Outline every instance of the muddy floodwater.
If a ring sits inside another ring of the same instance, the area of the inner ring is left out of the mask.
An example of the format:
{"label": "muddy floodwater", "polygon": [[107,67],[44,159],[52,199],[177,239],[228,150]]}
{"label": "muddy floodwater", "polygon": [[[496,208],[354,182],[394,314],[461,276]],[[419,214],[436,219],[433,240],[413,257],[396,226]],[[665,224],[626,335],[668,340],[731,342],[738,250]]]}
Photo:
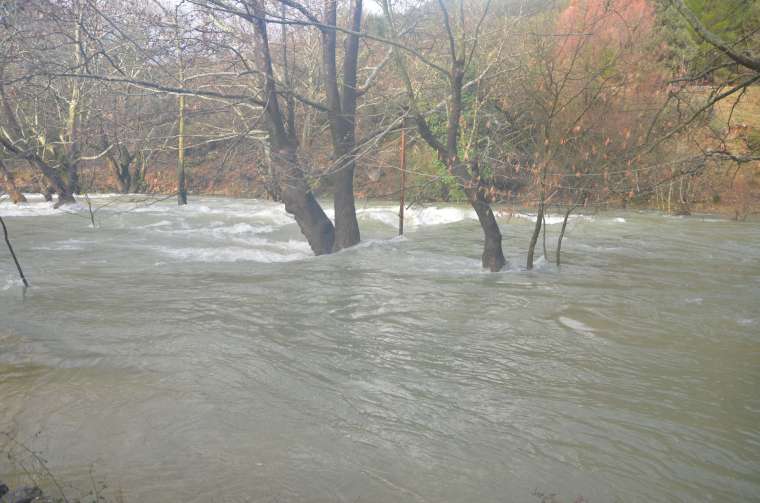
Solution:
{"label": "muddy floodwater", "polygon": [[[404,238],[396,237],[397,207],[387,202],[360,207],[361,246],[330,256],[313,258],[296,225],[279,204],[259,201],[193,197],[187,208],[165,201],[94,195],[96,228],[92,228],[86,206],[58,211],[36,198],[18,208],[1,199],[0,208],[32,287],[23,292],[4,244],[0,250],[0,448],[13,454],[0,456],[0,480],[13,484],[25,480],[24,467],[33,464],[19,443],[38,453],[69,495],[85,495],[96,480],[106,496],[130,502],[538,502],[537,493],[558,493],[557,501],[622,502],[760,501],[760,225],[704,216],[670,217],[648,212],[583,212],[570,220],[560,270],[540,258],[535,271],[523,270],[532,223],[524,214],[500,215],[509,269],[495,275],[480,270],[481,232],[471,209],[442,205],[410,209]],[[560,225],[557,216],[549,217],[547,241],[551,259]]]}

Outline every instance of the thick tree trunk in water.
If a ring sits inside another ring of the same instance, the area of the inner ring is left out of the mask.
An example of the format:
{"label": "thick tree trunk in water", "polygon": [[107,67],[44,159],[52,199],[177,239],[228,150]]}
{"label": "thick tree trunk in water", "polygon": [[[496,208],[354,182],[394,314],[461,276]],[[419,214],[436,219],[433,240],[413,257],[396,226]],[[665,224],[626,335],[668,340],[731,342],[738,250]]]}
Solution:
{"label": "thick tree trunk in water", "polygon": [[[534,258],[535,248],[541,231],[544,212],[544,206],[543,202],[540,202],[538,212],[534,229],[529,246],[528,254],[527,259],[527,269],[532,270],[534,263]],[[543,193],[542,198],[543,200]]]}
{"label": "thick tree trunk in water", "polygon": [[507,264],[503,254],[502,243],[502,236],[497,222],[489,203],[485,199],[484,194],[479,190],[473,189],[468,191],[468,196],[472,206],[478,217],[479,222],[484,233],[484,250],[482,256],[482,266],[492,272],[498,272]]}
{"label": "thick tree trunk in water", "polygon": [[27,200],[17,187],[12,173],[0,159],[0,174],[2,177],[7,192],[11,200],[14,204],[25,203]]}
{"label": "thick tree trunk in water", "polygon": [[37,166],[44,176],[50,182],[50,186],[44,194],[46,201],[52,201],[52,194],[58,194],[58,201],[54,207],[57,208],[66,204],[75,203],[74,193],[78,186],[78,174],[75,166],[68,166],[67,169],[68,180],[64,180],[59,173],[40,158],[36,157],[30,160],[33,164]]}
{"label": "thick tree trunk in water", "polygon": [[78,167],[74,164],[70,164],[66,166],[66,180],[63,182],[63,186],[55,190],[59,200],[55,203],[54,208],[58,208],[64,205],[77,203],[74,197],[74,194],[79,192],[80,189],[79,184]]}
{"label": "thick tree trunk in water", "polygon": [[129,169],[129,164],[126,164],[115,159],[109,159],[109,163],[116,177],[117,186],[120,193],[125,194],[129,192],[132,184],[132,178]]}
{"label": "thick tree trunk in water", "polygon": [[261,1],[251,0],[251,6],[256,17],[253,22],[257,38],[257,64],[262,77],[262,83],[266,100],[264,109],[268,123],[270,155],[272,170],[287,212],[293,215],[315,255],[329,254],[333,251],[335,240],[335,229],[332,222],[325,214],[312,192],[297,155],[298,147],[295,131],[286,127],[285,117],[280,107],[268,38],[266,19],[267,15]]}
{"label": "thick tree trunk in water", "polygon": [[52,202],[53,200],[53,195],[56,191],[51,187],[42,185],[41,188],[41,192],[46,202]]}
{"label": "thick tree trunk in water", "polygon": [[356,166],[352,158],[349,162],[341,166],[335,175],[334,200],[334,208],[335,212],[334,223],[335,232],[333,250],[336,251],[356,245],[360,242],[360,232],[356,215],[354,192],[353,191],[353,182],[355,167]]}
{"label": "thick tree trunk in water", "polygon": [[59,208],[64,205],[68,204],[72,204],[76,203],[73,192],[67,187],[63,190],[57,192],[58,199],[53,208]]}
{"label": "thick tree trunk in water", "polygon": [[[353,181],[356,161],[355,156],[355,130],[357,70],[358,53],[360,40],[356,35],[348,35],[345,42],[345,55],[343,63],[342,82],[338,83],[336,48],[336,31],[328,30],[323,33],[323,63],[325,71],[326,96],[328,105],[328,114],[333,146],[333,150],[337,165],[337,171],[333,177],[334,184],[335,236],[333,252],[356,245],[360,242],[360,233],[356,215]],[[354,0],[350,15],[350,29],[355,32],[361,32],[362,0]],[[330,0],[325,7],[325,24],[335,27],[337,18],[337,0]]]}
{"label": "thick tree trunk in water", "polygon": [[281,193],[286,212],[293,215],[303,234],[306,238],[315,255],[329,254],[333,251],[335,238],[334,226],[317,201],[307,183],[303,174],[295,149],[285,149],[277,152],[272,151],[272,161],[284,182]]}

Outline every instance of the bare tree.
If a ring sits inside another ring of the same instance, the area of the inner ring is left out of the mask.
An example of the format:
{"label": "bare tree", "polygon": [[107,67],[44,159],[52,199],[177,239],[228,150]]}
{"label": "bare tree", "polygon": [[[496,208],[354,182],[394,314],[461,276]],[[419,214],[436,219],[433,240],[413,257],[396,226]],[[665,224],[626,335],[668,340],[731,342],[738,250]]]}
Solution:
{"label": "bare tree", "polygon": [[[438,11],[445,30],[444,35],[448,47],[444,52],[445,64],[436,63],[415,50],[401,51],[398,22],[388,0],[383,0],[383,8],[394,47],[394,54],[396,66],[403,83],[411,116],[421,137],[435,152],[439,160],[456,179],[476,213],[485,237],[482,266],[493,272],[500,271],[506,263],[502,249],[502,235],[490,204],[488,187],[484,182],[480,167],[480,160],[476,150],[477,142],[470,144],[473,148],[466,159],[461,154],[461,126],[465,104],[464,95],[466,74],[473,71],[476,55],[480,42],[479,38],[481,27],[490,9],[490,1],[485,2],[481,14],[474,20],[466,18],[464,0],[449,3],[455,11],[452,17],[444,0],[437,1]],[[413,82],[408,61],[411,57],[442,77],[447,84],[447,120],[444,134],[440,136],[433,131],[420,104],[419,87]],[[490,67],[486,64],[478,78],[488,71]],[[473,132],[478,130],[477,125],[473,125]]]}

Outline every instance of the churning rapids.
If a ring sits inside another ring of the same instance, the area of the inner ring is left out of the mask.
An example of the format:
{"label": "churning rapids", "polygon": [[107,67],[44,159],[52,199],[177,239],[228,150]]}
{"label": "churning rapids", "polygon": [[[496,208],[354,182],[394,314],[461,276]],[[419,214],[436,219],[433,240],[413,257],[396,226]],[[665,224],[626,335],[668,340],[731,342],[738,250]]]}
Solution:
{"label": "churning rapids", "polygon": [[[533,272],[523,268],[532,223],[526,215],[500,216],[509,268],[501,274],[480,270],[481,232],[471,210],[450,205],[409,210],[406,237],[396,238],[397,208],[389,203],[372,204],[359,210],[364,243],[334,256],[312,257],[295,224],[280,205],[254,200],[196,198],[184,209],[170,201],[133,201],[124,196],[94,196],[96,227],[92,229],[86,208],[55,210],[38,198],[19,208],[2,199],[0,209],[32,286],[24,293],[4,244],[0,249],[0,433],[0,448],[10,449],[9,436],[43,456],[66,491],[87,491],[93,479],[107,482],[106,493],[129,501],[482,502],[532,502],[537,490],[569,502],[581,495],[589,501],[757,501],[760,496],[760,225],[699,217],[677,218],[651,213],[583,214],[570,221],[561,271],[542,260]],[[18,463],[1,456],[0,479],[11,484],[26,477]],[[551,216],[547,242],[552,257],[560,219]]]}

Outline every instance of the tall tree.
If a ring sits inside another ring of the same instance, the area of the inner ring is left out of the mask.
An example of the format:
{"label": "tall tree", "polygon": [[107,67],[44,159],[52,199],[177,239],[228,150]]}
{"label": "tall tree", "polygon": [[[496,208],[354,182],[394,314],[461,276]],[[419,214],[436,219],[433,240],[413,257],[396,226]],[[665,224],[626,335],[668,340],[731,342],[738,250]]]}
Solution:
{"label": "tall tree", "polygon": [[[490,1],[485,2],[480,14],[474,21],[466,17],[464,0],[449,2],[438,0],[437,5],[439,16],[443,25],[446,48],[443,53],[445,63],[439,64],[431,60],[416,50],[404,51],[399,35],[400,29],[389,0],[383,0],[382,4],[394,49],[394,60],[404,86],[410,114],[421,137],[433,150],[450,175],[456,179],[476,213],[485,237],[482,258],[483,267],[493,272],[499,271],[507,264],[502,249],[502,235],[490,204],[490,192],[480,162],[476,142],[471,143],[472,150],[464,158],[460,142],[466,104],[464,93],[466,85],[465,77],[468,72],[473,73],[475,58],[480,42],[479,38],[482,25],[489,11]],[[436,134],[425,116],[420,97],[411,75],[408,60],[410,56],[443,77],[447,87],[446,101],[448,115],[443,133]],[[479,131],[478,124],[472,124],[473,131]],[[454,15],[450,14],[448,5],[454,8]]]}

